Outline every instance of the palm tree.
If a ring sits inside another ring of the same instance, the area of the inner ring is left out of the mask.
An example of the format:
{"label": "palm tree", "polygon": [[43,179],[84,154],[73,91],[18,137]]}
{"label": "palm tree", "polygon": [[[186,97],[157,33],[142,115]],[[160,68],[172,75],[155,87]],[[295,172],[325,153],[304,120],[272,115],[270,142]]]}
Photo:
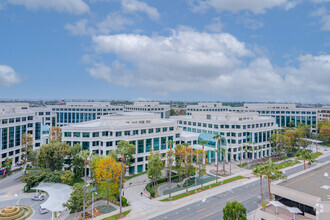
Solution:
{"label": "palm tree", "polygon": [[219,151],[218,146],[220,138],[221,140],[221,135],[218,134],[216,135],[212,138],[217,140],[216,144],[216,148],[215,152],[216,154],[217,162],[216,167],[217,165],[216,174],[216,184],[218,181],[218,171],[219,155]]}
{"label": "palm tree", "polygon": [[170,150],[168,152],[168,156],[169,172],[169,186],[170,190],[169,191],[169,198],[171,198],[171,176],[172,156],[173,155],[172,148],[173,142],[172,140],[168,140],[168,142],[167,142],[170,148]]}
{"label": "palm tree", "polygon": [[305,165],[306,160],[309,160],[310,156],[309,157],[310,151],[306,150],[299,150],[296,154],[296,156],[301,158],[304,162],[304,171],[306,168],[306,163]]}
{"label": "palm tree", "polygon": [[84,159],[84,185],[83,202],[83,220],[85,220],[85,212],[86,196],[86,187],[87,175],[87,171],[88,159],[90,155],[90,151],[86,150],[83,150],[79,152],[79,156],[83,161]]}
{"label": "palm tree", "polygon": [[227,155],[229,156],[230,170],[230,175],[231,173],[231,152],[228,152]]}
{"label": "palm tree", "polygon": [[[203,140],[202,140],[198,142],[200,143],[198,144],[202,145],[202,163],[201,161],[202,165],[201,163],[201,169],[199,170],[204,169],[204,145],[208,144],[207,143],[207,141]],[[201,172],[199,172],[199,182],[201,178]],[[201,183],[201,188],[203,188],[203,179]]]}
{"label": "palm tree", "polygon": [[120,201],[120,214],[118,215],[122,216],[122,193],[123,177],[124,163],[126,164],[125,168],[129,166],[130,162],[134,157],[133,155],[135,154],[136,150],[136,149],[135,145],[134,145],[122,140],[121,142],[120,140],[117,146],[116,153],[120,155],[121,157],[121,167],[120,186],[120,193],[119,197]]}
{"label": "palm tree", "polygon": [[242,166],[242,150],[241,152],[242,148],[241,146],[238,147],[240,158],[239,157],[240,161],[240,166]]}
{"label": "palm tree", "polygon": [[311,164],[315,162],[317,162],[317,160],[315,160],[315,158],[312,153],[311,151],[308,155],[308,160],[307,158],[308,164],[308,168],[310,168]]}
{"label": "palm tree", "polygon": [[274,180],[283,179],[287,177],[281,173],[283,172],[281,171],[279,171],[277,166],[276,165],[276,164],[271,161],[268,161],[264,163],[264,165],[265,171],[264,169],[265,174],[263,175],[267,176],[268,184],[269,201],[270,200],[272,200],[271,187],[270,189],[271,183],[271,181]]}
{"label": "palm tree", "polygon": [[265,164],[261,163],[263,164],[259,164],[254,168],[253,173],[255,176],[259,176],[260,186],[261,194],[261,198],[263,201],[263,195],[262,182],[263,174],[264,176],[266,172],[265,171]]}
{"label": "palm tree", "polygon": [[[192,160],[192,150],[193,149],[189,148],[189,144],[188,143],[184,143],[181,145],[185,146],[185,159],[186,175],[187,182],[186,187],[186,193],[188,193],[188,188],[189,182],[190,172]],[[188,155],[190,152],[190,164],[188,161]]]}
{"label": "palm tree", "polygon": [[223,148],[221,149],[223,160],[223,170],[225,176],[225,154],[226,150]]}

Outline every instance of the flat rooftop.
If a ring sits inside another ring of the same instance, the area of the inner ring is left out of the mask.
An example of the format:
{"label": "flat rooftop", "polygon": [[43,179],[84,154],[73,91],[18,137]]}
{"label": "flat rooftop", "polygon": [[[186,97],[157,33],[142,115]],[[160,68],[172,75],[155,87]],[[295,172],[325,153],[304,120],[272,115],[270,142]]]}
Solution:
{"label": "flat rooftop", "polygon": [[[324,201],[330,201],[330,164],[326,164],[328,165],[323,166],[311,171],[298,176],[289,180],[287,180],[279,184],[281,186],[289,188],[298,191],[311,195],[321,198]],[[328,177],[324,176],[325,173],[328,173]]]}

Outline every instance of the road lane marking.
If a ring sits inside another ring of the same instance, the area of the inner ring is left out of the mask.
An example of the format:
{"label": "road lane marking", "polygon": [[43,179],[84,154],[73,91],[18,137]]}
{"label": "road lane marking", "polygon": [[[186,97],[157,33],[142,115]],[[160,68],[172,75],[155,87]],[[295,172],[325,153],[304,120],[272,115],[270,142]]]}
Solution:
{"label": "road lane marking", "polygon": [[206,215],[205,215],[203,219],[205,219],[210,216],[216,214],[217,212],[216,211],[211,213],[210,213]]}
{"label": "road lane marking", "polygon": [[306,179],[306,178],[316,174],[317,173],[318,173],[328,168],[326,167],[324,167],[324,168],[316,172],[314,172],[310,174],[303,177],[299,178],[294,181],[290,183],[284,184],[284,186],[288,186],[293,184],[304,179]]}

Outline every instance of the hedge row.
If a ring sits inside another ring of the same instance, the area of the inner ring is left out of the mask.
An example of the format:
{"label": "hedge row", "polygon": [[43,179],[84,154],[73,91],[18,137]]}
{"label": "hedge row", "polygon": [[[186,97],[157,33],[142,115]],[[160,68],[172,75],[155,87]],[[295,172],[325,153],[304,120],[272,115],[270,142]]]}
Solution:
{"label": "hedge row", "polygon": [[[152,188],[152,182],[151,182],[146,185],[146,189],[150,194],[150,198],[154,198],[155,196],[155,192]],[[173,175],[172,177],[171,175],[171,179],[174,183],[175,182],[179,181],[179,175]],[[158,180],[157,183],[157,184],[161,184],[162,183],[167,182],[168,178],[162,178]]]}

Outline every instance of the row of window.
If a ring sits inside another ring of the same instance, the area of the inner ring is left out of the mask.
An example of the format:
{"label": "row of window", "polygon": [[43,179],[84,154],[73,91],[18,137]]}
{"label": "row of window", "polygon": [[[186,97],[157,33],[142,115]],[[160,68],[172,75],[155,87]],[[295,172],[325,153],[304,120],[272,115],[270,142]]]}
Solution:
{"label": "row of window", "polygon": [[181,125],[189,125],[201,127],[208,128],[220,129],[218,128],[227,129],[248,129],[252,128],[253,129],[255,128],[270,127],[274,126],[274,122],[263,123],[244,125],[232,125],[222,124],[220,125],[216,124],[211,124],[198,122],[184,121],[180,120],[177,122]]}
{"label": "row of window", "polygon": [[87,138],[94,137],[98,137],[102,135],[104,137],[113,136],[117,137],[126,136],[143,135],[148,133],[149,134],[158,133],[163,132],[174,131],[174,127],[164,127],[162,128],[154,128],[137,130],[133,130],[121,131],[113,132],[109,131],[95,132],[90,133],[88,132],[64,132],[64,137],[74,137],[80,137]]}
{"label": "row of window", "polygon": [[22,121],[23,122],[24,122],[28,120],[29,121],[33,120],[33,116],[30,116],[26,117],[22,117],[14,118],[4,119],[2,120],[2,124],[6,124],[10,123],[8,124],[14,123],[18,123]]}
{"label": "row of window", "polygon": [[9,153],[2,153],[2,159],[7,158],[7,156],[13,156],[15,151],[15,154],[19,154],[20,153],[20,149],[16,149],[18,150],[7,152]]}
{"label": "row of window", "polygon": [[123,111],[123,109],[121,108],[105,109],[94,109],[96,108],[90,109],[84,109],[66,108],[62,109],[64,108],[57,109],[59,108],[56,109],[54,108],[51,110],[56,111],[86,111],[84,112],[91,111],[95,111],[93,112],[97,111],[98,112],[103,110],[104,112],[109,111]]}
{"label": "row of window", "polygon": [[162,111],[165,109],[163,108],[142,108],[130,107],[126,107],[124,108],[128,110],[141,111]]}
{"label": "row of window", "polygon": [[[169,140],[173,140],[173,136],[169,136],[167,137],[153,138],[145,139],[130,141],[130,143],[136,146],[136,154],[144,153],[149,152],[152,147],[156,151],[169,149],[170,146],[167,144]],[[76,144],[81,144],[83,149],[85,150],[89,150],[90,144],[95,147],[96,146],[103,146],[110,147],[117,146],[120,140],[116,140],[118,141],[106,141],[108,142],[96,141],[88,142],[84,141],[80,142],[81,141],[67,141],[67,142],[70,146],[74,146]]]}

